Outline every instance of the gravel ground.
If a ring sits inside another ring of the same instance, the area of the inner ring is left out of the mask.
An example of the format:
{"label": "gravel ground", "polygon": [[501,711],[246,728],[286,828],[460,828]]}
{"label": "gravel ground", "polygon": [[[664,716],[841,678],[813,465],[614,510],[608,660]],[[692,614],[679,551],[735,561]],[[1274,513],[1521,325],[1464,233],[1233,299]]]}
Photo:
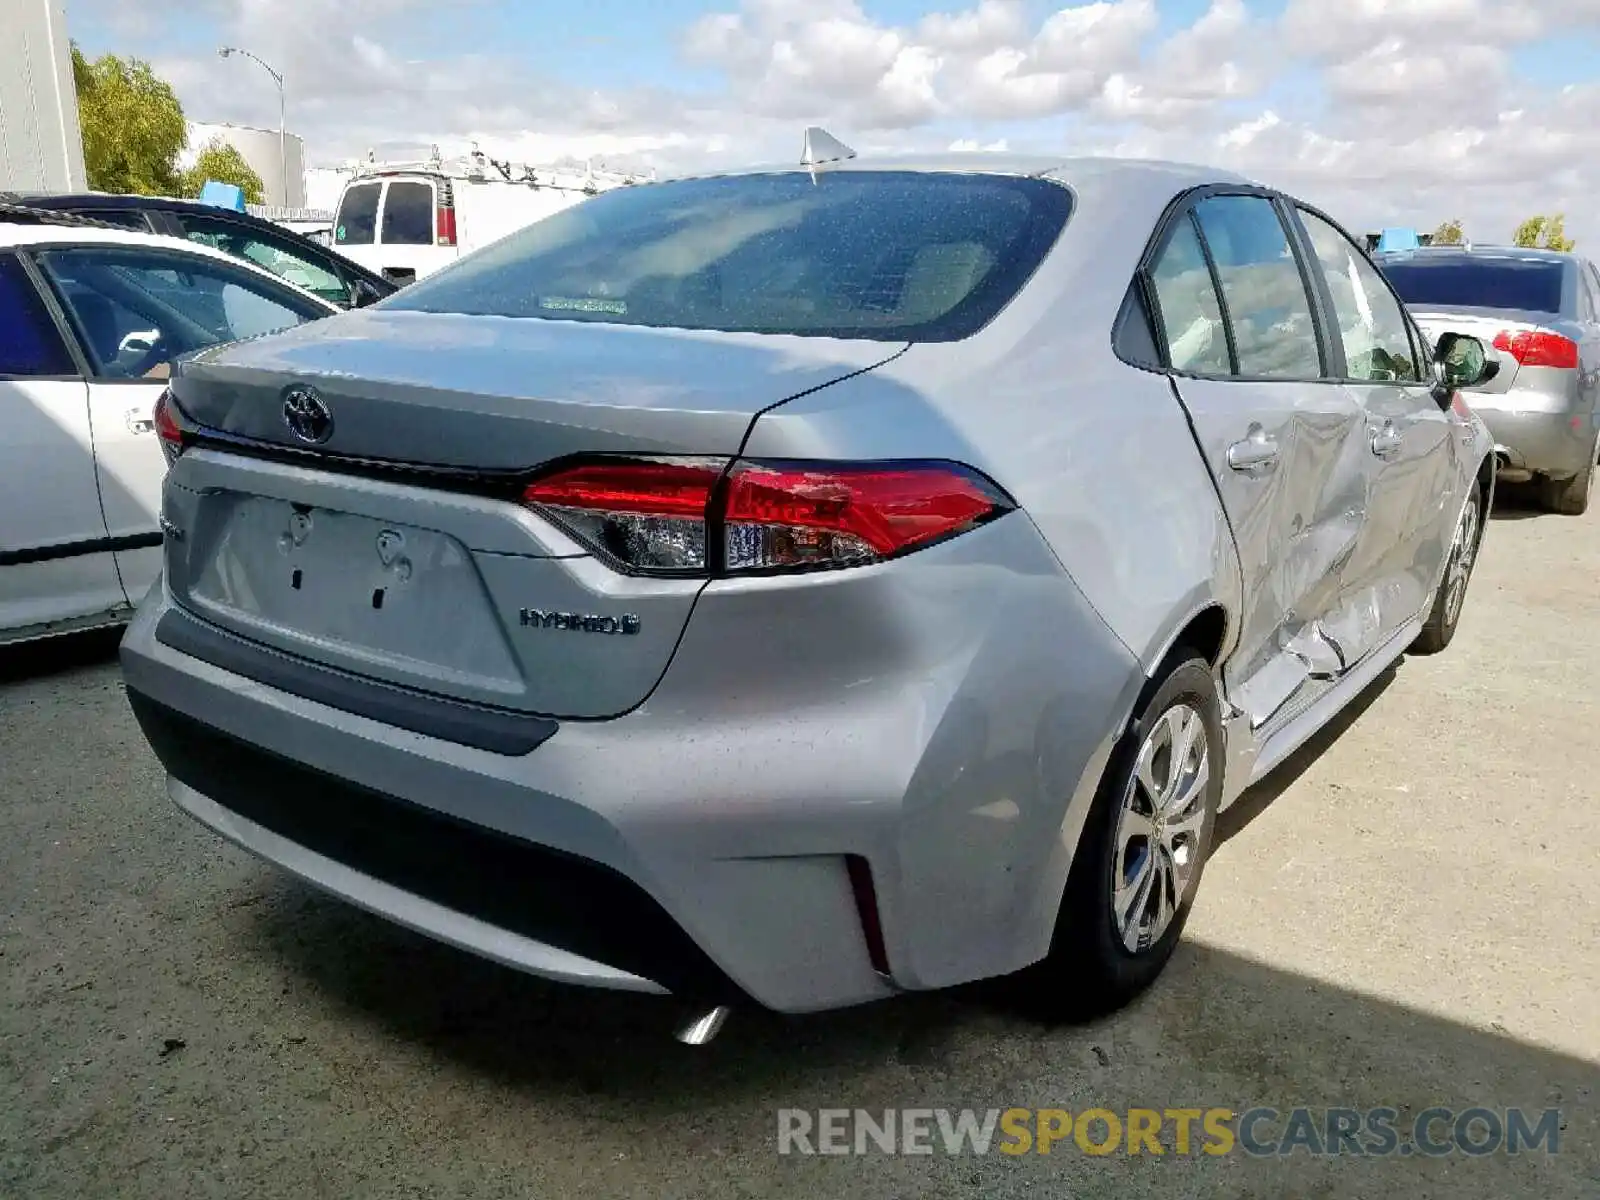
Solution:
{"label": "gravel ground", "polygon": [[[178,815],[126,708],[108,637],[0,657],[0,1196],[31,1197],[618,1197],[1126,1196],[1556,1198],[1600,1196],[1600,804],[1600,702],[1600,516],[1561,518],[1508,508],[1492,524],[1455,646],[1438,658],[1405,660],[1340,722],[1228,816],[1185,943],[1157,990],[1115,1019],[1069,1030],[1038,1027],[1005,1007],[992,990],[906,1000],[803,1020],[739,1013],[712,1046],[691,1051],[666,1036],[678,1010],[658,1000],[557,989],[447,950],[318,896],[228,847]],[[1255,1107],[1391,1106],[1411,1116],[1431,1106],[1561,1108],[1559,1152],[1420,1158],[1085,1155],[1068,1142],[1047,1155],[803,1157],[775,1152],[778,1108]]]}

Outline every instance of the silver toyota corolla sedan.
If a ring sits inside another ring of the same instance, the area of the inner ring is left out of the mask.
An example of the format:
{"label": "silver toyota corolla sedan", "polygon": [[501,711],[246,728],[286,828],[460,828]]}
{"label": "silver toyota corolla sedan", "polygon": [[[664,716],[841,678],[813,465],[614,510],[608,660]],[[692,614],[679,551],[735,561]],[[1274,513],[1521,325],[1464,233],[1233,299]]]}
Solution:
{"label": "silver toyota corolla sedan", "polygon": [[1451,640],[1493,492],[1493,443],[1454,390],[1495,370],[1476,338],[1427,343],[1363,250],[1322,213],[1217,171],[1163,163],[966,156],[780,167],[620,189],[548,218],[371,307],[187,359],[175,372],[158,423],[172,463],[164,491],[165,569],[121,649],[129,698],[181,808],[235,843],[362,907],[486,957],[559,981],[688,997],[714,1015],[740,1000],[797,1013],[1018,972],[1063,1012],[1121,1005],[1152,981],[1174,950],[1212,847],[1215,814],[1322,726],[1405,650],[1438,651]]}
{"label": "silver toyota corolla sedan", "polygon": [[1444,246],[1385,253],[1376,260],[1425,331],[1469,331],[1490,345],[1500,364],[1496,376],[1470,392],[1468,398],[1495,438],[1501,479],[1536,482],[1545,508],[1577,516],[1589,508],[1600,450],[1600,273],[1590,261],[1574,253],[1482,245],[1469,247]]}

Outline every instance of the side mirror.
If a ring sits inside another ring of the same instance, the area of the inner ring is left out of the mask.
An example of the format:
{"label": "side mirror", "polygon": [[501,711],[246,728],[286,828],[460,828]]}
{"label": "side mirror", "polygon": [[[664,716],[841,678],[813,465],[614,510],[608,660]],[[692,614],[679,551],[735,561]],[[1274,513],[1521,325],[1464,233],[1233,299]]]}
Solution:
{"label": "side mirror", "polygon": [[1457,389],[1480,386],[1495,377],[1500,369],[1498,360],[1490,356],[1483,342],[1476,337],[1447,331],[1438,338],[1434,353],[1434,394],[1441,404],[1448,403]]}

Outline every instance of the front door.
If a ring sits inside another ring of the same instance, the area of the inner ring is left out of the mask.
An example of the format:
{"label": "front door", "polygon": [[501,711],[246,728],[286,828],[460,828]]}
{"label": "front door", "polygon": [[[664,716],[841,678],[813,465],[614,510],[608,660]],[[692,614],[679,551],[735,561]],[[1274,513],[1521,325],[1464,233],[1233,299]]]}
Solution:
{"label": "front door", "polygon": [[1359,660],[1426,608],[1454,534],[1454,514],[1443,510],[1458,500],[1450,418],[1433,397],[1426,355],[1398,297],[1349,236],[1330,221],[1302,207],[1297,214],[1312,249],[1336,330],[1334,358],[1365,418],[1370,477],[1366,521],[1355,552],[1345,571],[1339,612],[1330,619],[1330,632],[1347,658]]}
{"label": "front door", "polygon": [[13,254],[0,254],[0,473],[5,501],[0,507],[0,642],[109,616],[123,605],[96,484],[87,388],[62,336],[21,261]]}
{"label": "front door", "polygon": [[1323,352],[1302,270],[1273,201],[1264,195],[1212,195],[1200,200],[1174,224],[1151,272],[1178,393],[1189,414],[1233,531],[1244,577],[1239,645],[1226,670],[1227,692],[1259,728],[1312,677],[1332,678],[1347,666],[1323,632],[1320,620],[1337,606],[1340,572],[1358,540],[1366,475],[1362,412],[1350,392],[1325,377]]}
{"label": "front door", "polygon": [[72,320],[91,366],[88,400],[94,440],[94,460],[106,525],[116,547],[116,565],[129,600],[137,605],[156,579],[161,567],[160,507],[166,462],[154,430],[153,409],[177,356],[216,344],[280,330],[333,312],[257,273],[211,256],[175,248],[103,244],[44,249],[35,258]]}

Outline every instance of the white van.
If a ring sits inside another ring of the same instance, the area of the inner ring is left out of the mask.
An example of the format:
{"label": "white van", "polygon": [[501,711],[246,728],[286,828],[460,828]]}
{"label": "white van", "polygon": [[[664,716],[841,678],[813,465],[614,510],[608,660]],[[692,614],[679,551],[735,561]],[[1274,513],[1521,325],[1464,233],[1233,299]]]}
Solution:
{"label": "white van", "polygon": [[399,285],[412,282],[479,248],[603,190],[649,181],[647,177],[568,167],[532,167],[499,162],[477,151],[457,160],[430,159],[419,163],[363,163],[343,187],[333,225],[332,246],[355,262]]}

